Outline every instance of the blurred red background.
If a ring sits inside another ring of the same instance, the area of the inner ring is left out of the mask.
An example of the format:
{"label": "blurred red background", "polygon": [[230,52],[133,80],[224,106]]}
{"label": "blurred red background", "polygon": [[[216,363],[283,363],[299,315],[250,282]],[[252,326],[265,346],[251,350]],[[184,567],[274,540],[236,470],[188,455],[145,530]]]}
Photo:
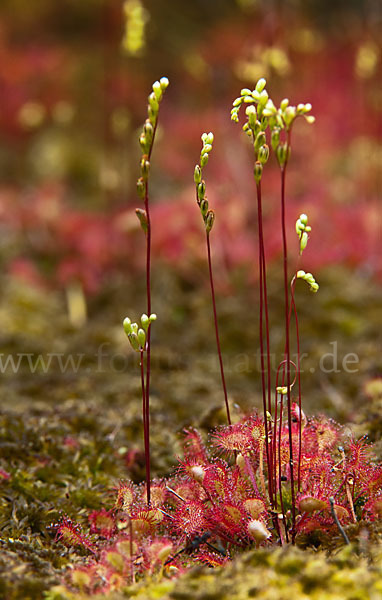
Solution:
{"label": "blurred red background", "polygon": [[[61,287],[79,283],[88,294],[96,293],[115,277],[139,272],[144,256],[144,241],[132,209],[139,205],[135,190],[140,151],[138,143],[139,130],[146,114],[146,99],[154,80],[166,74],[171,82],[161,107],[160,126],[152,160],[151,197],[155,257],[192,277],[193,268],[204,257],[203,228],[194,200],[193,168],[199,157],[201,132],[213,130],[216,139],[206,174],[209,201],[218,214],[213,246],[221,282],[238,268],[252,270],[256,241],[251,148],[238,126],[230,121],[230,105],[243,86],[252,88],[259,77],[266,76],[268,90],[276,102],[287,96],[292,103],[312,102],[316,123],[311,127],[301,120],[294,129],[288,187],[288,218],[291,242],[295,244],[294,223],[300,212],[308,212],[313,231],[303,267],[312,270],[334,263],[351,267],[373,277],[381,277],[380,251],[381,123],[381,55],[377,35],[381,17],[377,1],[230,0],[181,2],[177,0],[126,0],[51,1],[3,0],[0,11],[0,213],[2,270],[40,286]],[[280,252],[278,178],[273,159],[264,180],[266,250],[269,260]]]}

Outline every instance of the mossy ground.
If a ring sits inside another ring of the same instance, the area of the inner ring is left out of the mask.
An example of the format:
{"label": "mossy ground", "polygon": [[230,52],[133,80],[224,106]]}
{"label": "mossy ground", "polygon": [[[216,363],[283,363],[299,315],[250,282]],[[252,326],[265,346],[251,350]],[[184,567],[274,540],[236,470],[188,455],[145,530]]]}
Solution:
{"label": "mossy ground", "polygon": [[[59,371],[56,357],[47,373],[40,366],[33,374],[24,357],[16,374],[9,369],[1,375],[0,467],[11,476],[0,481],[0,526],[1,532],[0,597],[9,600],[42,598],[45,591],[60,584],[66,567],[82,561],[87,551],[54,542],[55,532],[50,526],[64,513],[86,527],[90,510],[113,506],[110,492],[122,477],[140,481],[144,477],[139,377],[135,354],[131,353],[120,323],[127,314],[134,318],[144,311],[144,287],[139,281],[133,289],[117,282],[89,304],[89,321],[80,331],[69,324],[63,295],[56,293],[44,294],[12,280],[3,280],[0,310],[1,350],[3,357],[20,353],[36,355],[84,355],[78,370]],[[381,458],[381,386],[371,383],[381,369],[379,318],[376,285],[364,275],[332,270],[320,277],[321,291],[313,297],[303,288],[297,296],[301,327],[302,351],[308,353],[302,378],[304,410],[309,414],[322,412],[352,427],[358,435],[369,434]],[[152,424],[152,475],[168,475],[181,449],[181,429],[188,425],[196,425],[204,432],[225,421],[208,294],[189,278],[177,278],[164,269],[154,279],[154,306],[159,318],[153,329]],[[370,529],[360,528],[353,536],[356,546],[343,550],[329,540],[318,550],[285,549],[252,551],[222,570],[196,568],[177,580],[145,582],[109,598],[222,598],[289,598],[292,593],[299,598],[378,598],[382,592],[380,588],[381,565],[378,523]],[[256,369],[257,327],[256,289],[238,293],[226,289],[219,306],[227,380],[235,418],[260,406],[259,373]],[[272,347],[282,351],[282,295],[274,277],[270,277]],[[324,372],[318,368],[320,355],[333,351],[330,342],[337,342],[339,373]],[[348,353],[358,354],[357,372],[344,372],[341,359]]]}

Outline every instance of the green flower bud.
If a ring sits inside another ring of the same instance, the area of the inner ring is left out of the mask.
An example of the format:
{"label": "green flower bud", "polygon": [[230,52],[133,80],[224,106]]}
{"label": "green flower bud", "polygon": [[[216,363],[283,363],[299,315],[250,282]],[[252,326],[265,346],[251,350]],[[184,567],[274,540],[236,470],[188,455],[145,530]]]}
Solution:
{"label": "green flower bud", "polygon": [[276,154],[278,162],[280,166],[284,166],[286,162],[289,153],[288,152],[288,147],[287,142],[279,144],[279,145],[276,150]]}
{"label": "green flower bud", "polygon": [[150,323],[156,320],[157,320],[157,315],[155,313],[151,313],[153,314],[150,314],[149,319]]}
{"label": "green flower bud", "polygon": [[159,108],[159,104],[156,96],[154,92],[153,92],[149,95],[148,99],[149,105],[154,112],[154,113],[158,113]]}
{"label": "green flower bud", "polygon": [[150,122],[154,127],[157,121],[158,111],[154,111],[149,104],[148,111],[148,115]]}
{"label": "green flower bud", "polygon": [[252,95],[250,96],[246,96],[243,98],[243,102],[249,104],[253,103],[254,99]]}
{"label": "green flower bud", "polygon": [[148,330],[148,327],[150,323],[150,319],[149,318],[146,314],[142,314],[141,319],[142,328],[146,331]]}
{"label": "green flower bud", "polygon": [[284,114],[284,120],[287,126],[291,125],[294,120],[296,117],[296,108],[293,106],[289,106],[285,109]]}
{"label": "green flower bud", "polygon": [[304,107],[304,112],[309,112],[312,108],[312,107],[311,103],[306,103]]}
{"label": "green flower bud", "polygon": [[215,218],[215,214],[213,210],[209,210],[205,218],[205,223],[206,231],[208,234],[211,230],[213,226]]}
{"label": "green flower bud", "polygon": [[260,183],[262,175],[263,169],[261,162],[257,161],[256,161],[254,165],[254,177],[257,184]]}
{"label": "green flower bud", "polygon": [[264,146],[262,145],[266,144],[266,136],[263,130],[262,132],[259,132],[255,139],[254,146],[255,152],[258,152],[261,146]]}
{"label": "green flower bud", "polygon": [[154,129],[149,119],[146,119],[143,130],[149,144],[150,146],[153,138],[154,130]]}
{"label": "green flower bud", "polygon": [[305,231],[309,233],[310,231],[311,233],[311,226],[306,226],[305,229]]}
{"label": "green flower bud", "polygon": [[142,177],[137,180],[137,190],[138,194],[141,199],[144,199],[145,195],[145,184],[143,179]]}
{"label": "green flower bud", "polygon": [[198,185],[197,194],[198,192],[198,198],[200,201],[203,200],[205,196],[206,186],[204,181],[201,181]]}
{"label": "green flower bud", "polygon": [[197,184],[201,182],[202,173],[201,169],[199,165],[196,165],[194,171],[194,180],[195,184]]}
{"label": "green flower bud", "polygon": [[285,111],[286,107],[287,108],[289,104],[289,99],[286,98],[281,101],[280,107],[282,111]]}
{"label": "green flower bud", "polygon": [[208,153],[204,153],[206,154],[201,154],[200,161],[200,165],[203,169],[208,163],[208,159],[209,159]]}
{"label": "green flower bud", "polygon": [[239,122],[238,113],[237,111],[233,111],[235,112],[231,112],[231,120],[237,123]]}
{"label": "green flower bud", "polygon": [[[235,108],[241,106],[241,105],[243,101],[243,99],[241,98],[236,98],[233,103],[233,107]],[[232,111],[231,112],[232,114]]]}
{"label": "green flower bud", "polygon": [[128,335],[128,338],[132,347],[135,351],[140,351],[140,344],[138,338],[137,333],[133,332]]}
{"label": "green flower bud", "polygon": [[146,210],[138,208],[137,208],[135,212],[140,222],[140,224],[144,233],[147,233],[148,229],[148,225],[147,216]]}
{"label": "green flower bud", "polygon": [[301,219],[298,219],[295,226],[297,235],[300,237],[301,234],[304,229],[304,227],[300,220]]}
{"label": "green flower bud", "polygon": [[286,386],[279,386],[275,388],[277,393],[282,395],[286,395],[288,391],[288,387]]}
{"label": "green flower bud", "polygon": [[276,151],[280,141],[280,129],[279,127],[275,127],[272,129],[271,136],[271,144],[274,151]]}
{"label": "green flower bud", "polygon": [[212,145],[210,144],[204,144],[203,148],[202,149],[202,153],[201,153],[202,155],[206,153],[208,154],[212,149]]}
{"label": "green flower bud", "polygon": [[256,89],[254,90],[253,90],[251,94],[253,99],[255,102],[259,102],[260,98],[260,94]]}
{"label": "green flower bud", "polygon": [[269,149],[268,145],[264,144],[266,145],[261,146],[258,153],[258,160],[263,164],[264,164],[268,161],[269,155]]}
{"label": "green flower bud", "polygon": [[260,103],[264,108],[266,104],[267,104],[269,96],[265,89],[260,93],[259,101],[259,105]]}
{"label": "green flower bud", "polygon": [[158,101],[160,101],[162,97],[162,89],[161,85],[159,81],[155,81],[152,86],[153,91]]}
{"label": "green flower bud", "polygon": [[266,82],[265,78],[260,78],[257,83],[255,87],[255,90],[260,93],[264,90],[266,83]]}
{"label": "green flower bud", "polygon": [[301,214],[299,218],[301,222],[303,225],[307,225],[308,220],[308,216],[304,213],[302,214]]}
{"label": "green flower bud", "polygon": [[165,91],[169,85],[169,79],[166,77],[161,77],[159,81],[161,86],[162,91]]}
{"label": "green flower bud", "polygon": [[241,96],[248,96],[252,94],[252,91],[251,90],[247,88],[245,88],[241,89],[241,93],[240,91]]}
{"label": "green flower bud", "polygon": [[147,159],[147,157],[143,156],[140,164],[141,168],[141,173],[143,180],[147,180],[149,174],[150,164],[150,163]]}
{"label": "green flower bud", "polygon": [[140,328],[138,331],[137,336],[138,342],[141,348],[143,349],[145,348],[146,340],[146,334],[144,330]]}
{"label": "green flower bud", "polygon": [[134,323],[131,324],[131,332],[135,334],[137,334],[138,330],[138,324],[134,322]]}
{"label": "green flower bud", "polygon": [[127,317],[126,317],[123,322],[123,327],[126,334],[127,335],[129,335],[131,332],[131,320]]}
{"label": "green flower bud", "polygon": [[209,132],[207,135],[206,142],[211,145],[212,145],[214,140],[214,136],[213,132]]}
{"label": "green flower bud", "polygon": [[248,122],[249,126],[253,131],[256,128],[257,114],[255,106],[251,105],[246,108],[246,114],[248,118]]}
{"label": "green flower bud", "polygon": [[208,208],[209,204],[206,198],[204,198],[200,203],[200,210],[203,217],[206,216],[207,212],[208,212]]}
{"label": "green flower bud", "polygon": [[312,115],[307,115],[309,116],[305,116],[306,121],[310,124],[313,124],[315,121],[315,117]]}
{"label": "green flower bud", "polygon": [[304,231],[301,236],[300,241],[300,253],[301,255],[303,251],[306,247],[308,242],[308,234]]}
{"label": "green flower bud", "polygon": [[140,137],[139,138],[139,142],[141,149],[144,154],[147,154],[149,149],[149,144],[147,139],[144,133],[141,133]]}

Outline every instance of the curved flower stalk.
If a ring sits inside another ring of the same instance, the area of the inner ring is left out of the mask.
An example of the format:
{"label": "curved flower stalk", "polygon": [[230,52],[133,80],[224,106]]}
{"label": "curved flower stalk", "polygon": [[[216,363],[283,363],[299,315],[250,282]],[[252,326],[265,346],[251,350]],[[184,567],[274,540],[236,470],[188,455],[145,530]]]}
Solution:
{"label": "curved flower stalk", "polygon": [[[148,117],[145,122],[139,140],[142,151],[142,155],[140,163],[141,175],[137,182],[137,188],[138,194],[144,202],[144,209],[137,208],[136,213],[146,238],[146,282],[147,314],[151,316],[151,228],[149,194],[149,180],[150,162],[158,121],[159,108],[163,95],[169,84],[167,77],[162,77],[159,81],[155,81],[152,86],[152,91],[148,97]],[[142,367],[145,372],[145,391],[144,414],[144,421],[148,432],[150,419],[149,408],[150,380],[151,352],[151,341],[150,324],[149,322],[146,334],[146,367]],[[147,502],[150,503],[150,488],[148,485],[147,490]],[[146,465],[148,460],[146,456]]]}
{"label": "curved flower stalk", "polygon": [[228,424],[230,425],[231,421],[228,397],[223,364],[219,334],[215,295],[211,254],[210,239],[210,233],[214,224],[215,216],[214,211],[209,208],[209,204],[206,195],[206,186],[205,182],[202,178],[202,173],[203,167],[207,165],[212,146],[214,139],[213,132],[203,133],[201,137],[203,144],[200,156],[200,164],[195,165],[194,174],[194,181],[196,188],[196,200],[203,218],[206,234],[206,240],[209,274],[214,320],[215,332],[222,384]]}
{"label": "curved flower stalk", "polygon": [[146,484],[147,504],[150,505],[151,474],[150,471],[150,442],[149,421],[147,399],[144,372],[144,353],[148,351],[148,335],[151,323],[157,319],[156,313],[149,316],[142,314],[140,321],[140,326],[137,322],[132,323],[130,318],[126,317],[123,322],[124,329],[133,350],[140,353],[141,386],[142,390],[142,407],[144,438],[145,459],[146,477]]}

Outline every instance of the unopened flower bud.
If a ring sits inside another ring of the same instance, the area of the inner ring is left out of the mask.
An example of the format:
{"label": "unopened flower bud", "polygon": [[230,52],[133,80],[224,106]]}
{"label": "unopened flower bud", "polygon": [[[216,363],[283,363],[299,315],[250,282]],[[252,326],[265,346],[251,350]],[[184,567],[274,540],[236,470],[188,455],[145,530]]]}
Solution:
{"label": "unopened flower bud", "polygon": [[247,118],[248,116],[248,121],[249,127],[253,130],[255,129],[256,125],[257,118],[257,114],[255,106],[252,105],[247,107],[246,112]]}
{"label": "unopened flower bud", "polygon": [[201,181],[198,185],[197,191],[198,195],[198,198],[200,201],[203,200],[205,196],[206,186],[204,181]]}
{"label": "unopened flower bud", "polygon": [[304,231],[301,236],[300,241],[300,255],[306,247],[308,242],[308,234]]}
{"label": "unopened flower bud", "polygon": [[154,129],[149,119],[146,119],[143,130],[147,140],[148,144],[150,145],[152,141],[154,132]]}
{"label": "unopened flower bud", "polygon": [[263,164],[264,164],[268,161],[269,155],[269,148],[267,144],[261,146],[258,153],[258,160]]}
{"label": "unopened flower bud", "polygon": [[199,184],[201,181],[202,174],[201,169],[199,165],[196,165],[194,171],[194,180],[195,184]]}
{"label": "unopened flower bud", "polygon": [[276,151],[280,141],[280,129],[279,127],[275,127],[272,129],[271,138],[271,144],[274,151]]}
{"label": "unopened flower bud", "polygon": [[260,78],[257,83],[255,87],[256,91],[260,93],[264,90],[266,83],[266,82],[265,78]]}
{"label": "unopened flower bud", "polygon": [[254,167],[254,176],[256,183],[259,183],[261,180],[263,169],[261,162],[257,161],[256,160]]}
{"label": "unopened flower bud", "polygon": [[208,211],[208,208],[209,204],[206,198],[204,198],[200,203],[200,210],[203,217],[205,217]]}
{"label": "unopened flower bud", "polygon": [[141,168],[141,174],[143,179],[146,180],[147,180],[149,174],[150,164],[150,163],[145,156],[142,159],[140,164]]}
{"label": "unopened flower bud", "polygon": [[267,103],[269,98],[268,94],[265,89],[260,93],[259,102],[259,104],[263,106],[264,108]]}
{"label": "unopened flower bud", "polygon": [[286,111],[284,110],[288,107],[289,103],[289,99],[285,98],[281,101],[280,107],[282,111]]}
{"label": "unopened flower bud", "polygon": [[138,208],[135,210],[138,219],[139,219],[141,227],[145,234],[146,232],[147,234],[148,226],[147,215],[146,210]]}
{"label": "unopened flower bud", "polygon": [[264,131],[260,131],[256,137],[255,139],[254,146],[255,152],[258,152],[259,148],[265,144],[266,142],[266,136]]}
{"label": "unopened flower bud", "polygon": [[160,101],[162,97],[162,89],[161,85],[159,81],[155,81],[152,86],[153,91],[158,101]]}
{"label": "unopened flower bud", "polygon": [[247,88],[245,88],[241,89],[241,93],[240,91],[241,96],[247,96],[251,95],[252,91],[251,90]]}
{"label": "unopened flower bud", "polygon": [[205,218],[205,222],[206,232],[209,233],[212,229],[214,222],[215,218],[215,214],[214,211],[210,210],[209,210]]}
{"label": "unopened flower bud", "polygon": [[132,347],[135,351],[139,351],[140,350],[140,346],[137,333],[136,333],[132,331],[128,336],[128,338]]}
{"label": "unopened flower bud", "polygon": [[158,113],[159,108],[159,104],[156,96],[154,92],[153,92],[149,95],[148,100],[150,108],[155,112],[153,113]]}
{"label": "unopened flower bud", "polygon": [[149,317],[145,314],[142,314],[141,319],[141,323],[144,330],[147,331],[150,323]]}
{"label": "unopened flower bud", "polygon": [[169,79],[166,77],[161,77],[159,81],[163,92],[164,91],[165,91],[169,85]]}
{"label": "unopened flower bud", "polygon": [[286,162],[287,158],[287,153],[288,147],[286,143],[282,143],[277,147],[276,152],[277,159],[280,166],[284,166]]}
{"label": "unopened flower bud", "polygon": [[138,331],[137,336],[138,342],[141,348],[144,349],[146,342],[146,335],[144,330],[140,328]]}
{"label": "unopened flower bud", "polygon": [[153,314],[150,314],[149,319],[150,323],[157,320],[157,315],[155,313],[151,313]]}
{"label": "unopened flower bud", "polygon": [[126,317],[123,322],[123,327],[126,334],[127,335],[129,335],[130,334],[132,329],[131,328],[131,320],[127,317]]}
{"label": "unopened flower bud", "polygon": [[144,133],[141,133],[140,137],[139,138],[139,143],[142,151],[145,155],[148,151],[149,147],[148,141]]}
{"label": "unopened flower bud", "polygon": [[207,143],[211,145],[212,145],[214,140],[214,136],[213,132],[209,132],[207,135],[206,139],[206,143]]}
{"label": "unopened flower bud", "polygon": [[207,143],[203,145],[202,151],[202,155],[206,153],[208,154],[212,149],[212,145]]}
{"label": "unopened flower bud", "polygon": [[200,158],[200,165],[203,169],[208,163],[208,159],[209,159],[208,153],[204,153],[206,154],[202,154]]}
{"label": "unopened flower bud", "polygon": [[304,213],[302,214],[301,214],[299,218],[301,222],[303,225],[307,225],[308,220],[308,216]]}
{"label": "unopened flower bud", "polygon": [[145,195],[145,184],[143,178],[139,178],[137,181],[137,191],[140,198],[144,199]]}

